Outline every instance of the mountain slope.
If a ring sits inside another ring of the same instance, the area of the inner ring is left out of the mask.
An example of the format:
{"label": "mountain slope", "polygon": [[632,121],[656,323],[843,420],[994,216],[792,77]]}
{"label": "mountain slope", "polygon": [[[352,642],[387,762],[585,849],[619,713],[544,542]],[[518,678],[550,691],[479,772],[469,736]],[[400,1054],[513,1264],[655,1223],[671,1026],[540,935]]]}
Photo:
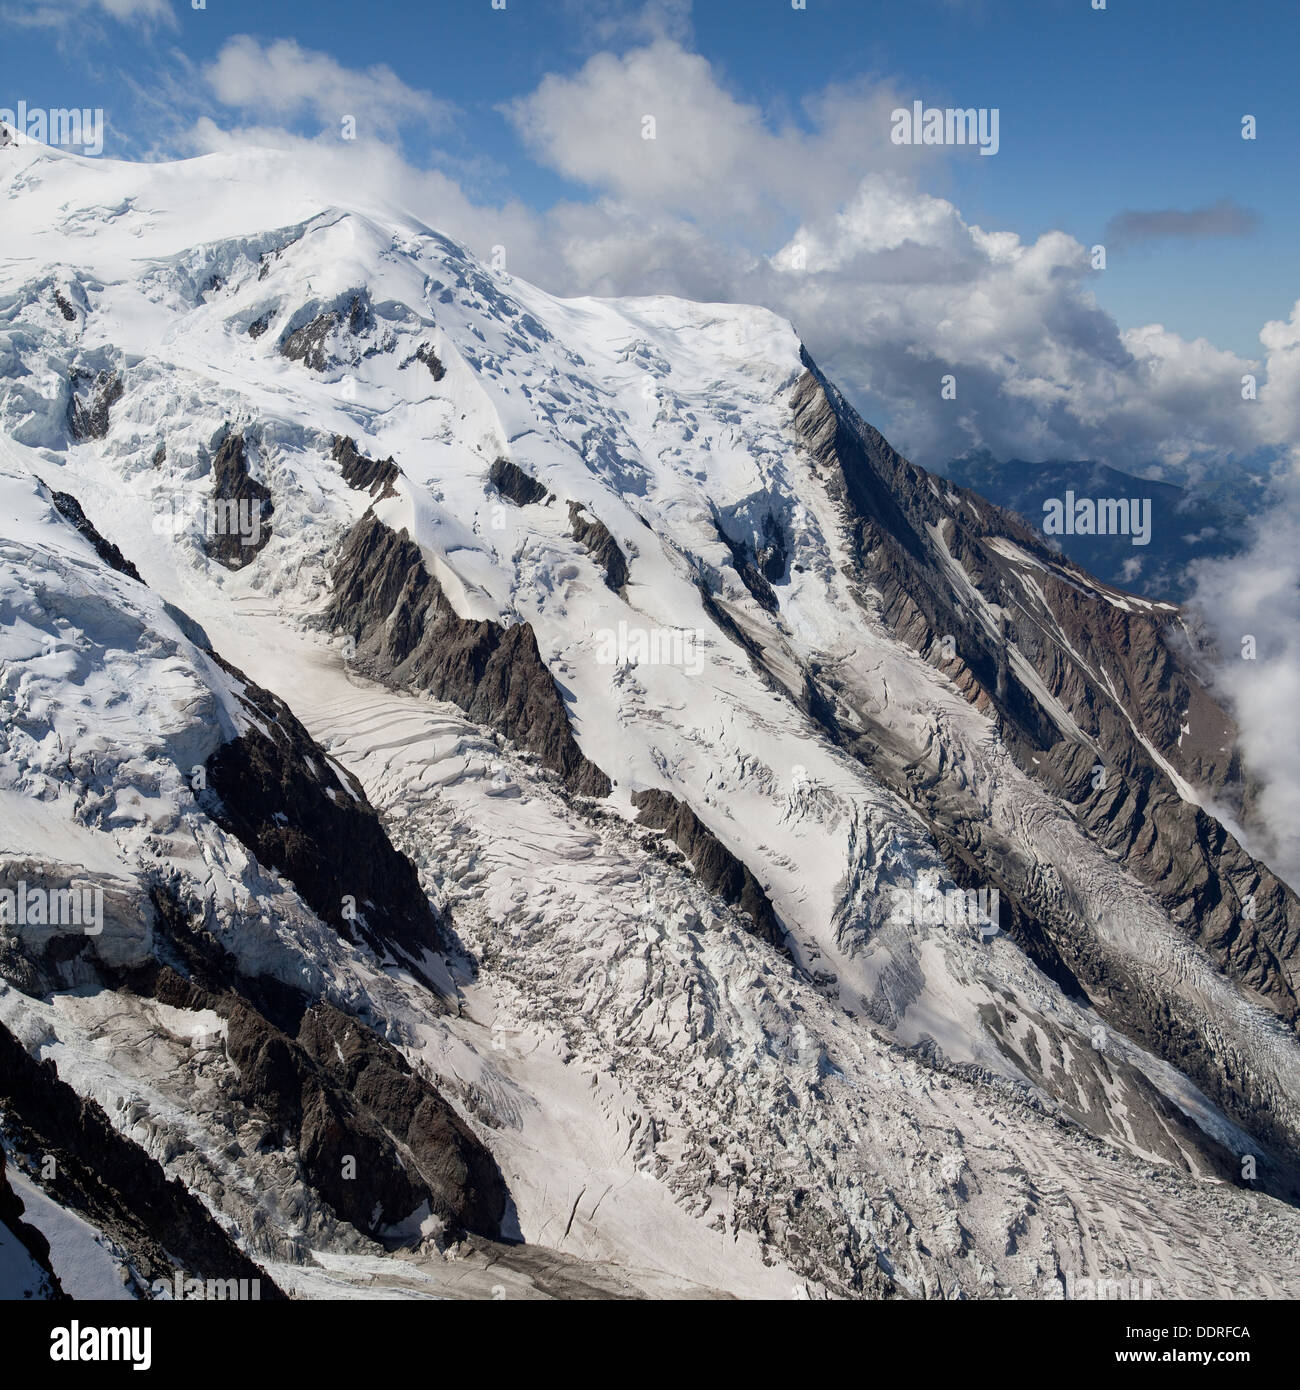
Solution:
{"label": "mountain slope", "polygon": [[[1247,803],[1229,720],[1203,685],[1177,610],[1096,582],[1003,511],[911,466],[855,414],[781,321],[762,310],[659,299],[563,301],[486,268],[402,211],[324,199],[278,155],[253,150],[174,165],[96,164],[23,144],[0,147],[0,178],[20,245],[0,283],[0,484],[7,505],[0,573],[6,741],[0,752],[0,826],[7,881],[103,885],[106,929],[97,937],[0,926],[0,1021],[192,1191],[280,1287],[308,1294],[380,1281],[429,1293],[454,1289],[453,1260],[505,1239],[529,1288],[594,1290],[615,1270],[640,1294],[1060,1296],[1070,1278],[1151,1278],[1161,1295],[1295,1294],[1300,1118],[1295,896],[1242,849],[1219,803]],[[950,908],[958,889],[999,893],[999,933]],[[1225,1232],[1212,1265],[1197,1248],[1208,1223]]]}

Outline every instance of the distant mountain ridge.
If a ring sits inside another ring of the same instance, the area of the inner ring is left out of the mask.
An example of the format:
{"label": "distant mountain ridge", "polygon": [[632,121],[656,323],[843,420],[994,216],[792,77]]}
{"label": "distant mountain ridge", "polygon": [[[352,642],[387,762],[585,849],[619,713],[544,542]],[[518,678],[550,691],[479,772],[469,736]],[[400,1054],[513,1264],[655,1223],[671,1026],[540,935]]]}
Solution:
{"label": "distant mountain ridge", "polygon": [[1067,556],[1102,579],[1144,596],[1182,603],[1190,597],[1194,585],[1187,568],[1194,561],[1232,556],[1249,544],[1249,518],[1265,497],[1266,482],[1258,472],[1235,467],[1230,475],[1188,485],[1137,476],[1096,461],[1000,461],[987,451],[975,451],[945,464],[936,471],[1020,516],[1031,528],[1043,533],[1046,502],[1064,499],[1071,491],[1077,499],[1150,499],[1151,531],[1149,544],[1135,547],[1125,535],[1064,534],[1045,537]]}

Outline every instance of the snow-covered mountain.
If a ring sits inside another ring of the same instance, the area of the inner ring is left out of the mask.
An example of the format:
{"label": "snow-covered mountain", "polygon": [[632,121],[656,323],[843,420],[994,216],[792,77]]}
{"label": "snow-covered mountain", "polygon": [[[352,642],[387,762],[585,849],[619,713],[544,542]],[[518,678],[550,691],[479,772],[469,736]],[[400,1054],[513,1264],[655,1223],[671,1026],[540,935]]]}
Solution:
{"label": "snow-covered mountain", "polygon": [[49,1292],[115,1277],[128,1295],[155,1294],[174,1278],[261,1279],[262,1296],[1076,1296],[1083,1279],[1143,1282],[1153,1297],[1300,1294],[1299,902],[1240,842],[1252,794],[1180,610],[1094,581],[1006,512],[903,461],[819,373],[789,325],[761,309],[663,299],[561,300],[488,267],[406,213],[314,188],[288,155],[249,150],[167,165],[89,161],[10,138],[0,144],[6,236],[0,278],[0,875],[14,905],[0,938],[0,1103],[9,1175],[0,1190],[0,1277]]}

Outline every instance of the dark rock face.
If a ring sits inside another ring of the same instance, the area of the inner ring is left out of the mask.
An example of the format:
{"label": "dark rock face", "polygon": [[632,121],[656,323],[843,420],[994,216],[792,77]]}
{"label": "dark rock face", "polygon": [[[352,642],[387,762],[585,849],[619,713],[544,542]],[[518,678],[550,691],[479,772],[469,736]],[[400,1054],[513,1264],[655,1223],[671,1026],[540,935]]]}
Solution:
{"label": "dark rock face", "polygon": [[497,1235],[506,1207],[508,1193],[496,1163],[435,1088],[412,1072],[402,1055],[372,1032],[323,1002],[309,1010],[298,1033],[298,1042],[331,1080],[382,1128],[411,1163],[434,1212],[462,1229],[485,1235]]}
{"label": "dark rock face", "polygon": [[759,546],[744,540],[733,539],[719,517],[714,517],[719,537],[731,551],[734,566],[742,581],[756,601],[767,611],[773,613],[778,612],[779,602],[771,584],[784,578],[788,560],[785,542],[778,522],[769,515],[764,518],[763,541]]}
{"label": "dark rock face", "polygon": [[520,507],[545,501],[549,495],[543,486],[523,470],[509,460],[501,458],[494,461],[489,471],[490,481],[500,494]]}
{"label": "dark rock face", "polygon": [[440,382],[446,375],[446,369],[431,345],[423,343],[416,353],[417,359],[426,365],[435,383]]}
{"label": "dark rock face", "polygon": [[163,964],[131,977],[130,988],[177,1009],[214,1011],[227,1022],[226,1054],[236,1070],[235,1098],[266,1121],[266,1143],[296,1152],[307,1181],[338,1216],[368,1236],[394,1244],[419,1240],[418,1222],[394,1232],[420,1213],[437,1216],[455,1237],[467,1231],[496,1237],[509,1196],[496,1162],[433,1085],[414,1073],[397,1051],[355,1019],[324,1002],[287,998],[283,985],[271,985],[271,1014],[250,996],[262,995],[270,981],[242,979],[216,943],[187,927],[178,905],[172,904],[169,945],[182,947],[188,937],[198,949],[184,949],[179,971]]}
{"label": "dark rock face", "polygon": [[638,809],[638,823],[664,831],[679,847],[703,883],[730,904],[751,917],[754,933],[778,948],[784,947],[785,932],[764,890],[747,866],[734,856],[699,819],[688,805],[666,791],[648,789],[632,794],[632,804]]}
{"label": "dark rock face", "polygon": [[72,373],[72,394],[68,410],[68,426],[72,438],[79,442],[106,437],[109,429],[111,408],[124,396],[124,384],[119,374],[101,370],[97,375],[78,370]]}
{"label": "dark rock face", "polygon": [[326,348],[327,340],[338,325],[338,317],[334,312],[320,315],[288,336],[280,347],[281,354],[289,360],[300,362],[310,370],[323,373],[333,364]]}
{"label": "dark rock face", "polygon": [[[945,672],[970,702],[994,716],[1017,765],[1069,805],[1087,834],[1119,858],[1220,968],[1295,1029],[1300,1021],[1300,901],[1216,821],[1180,797],[1161,760],[1190,782],[1227,801],[1241,776],[1231,721],[1201,684],[1171,632],[1179,615],[1173,605],[1148,603],[1098,583],[1047,546],[1041,536],[983,499],[923,472],[898,455],[805,359],[808,369],[791,396],[795,428],[842,513],[855,552],[855,576],[879,594],[878,615],[900,638]],[[1187,1006],[1153,980],[1137,978],[1059,894],[1049,895],[958,786],[951,784],[941,751],[930,750],[918,761],[889,728],[863,711],[841,679],[833,693],[856,711],[868,733],[842,742],[922,813],[959,882],[974,873],[984,885],[1000,885],[1013,938],[1067,989],[1072,981],[1114,1025],[1185,1072],[1239,1122],[1295,1159],[1299,1137],[1274,1124],[1268,1085],[1252,1075],[1228,1040],[1210,1039]],[[1008,659],[1016,650],[1095,748],[1063,732]],[[979,622],[974,594],[1000,616],[1001,637]],[[974,591],[963,595],[953,561]]]}
{"label": "dark rock face", "polygon": [[595,561],[604,571],[607,586],[616,593],[624,592],[629,573],[627,559],[612,535],[602,522],[591,516],[577,502],[569,502],[570,534],[589,551]]}
{"label": "dark rock face", "polygon": [[[229,1021],[228,1050],[239,1073],[242,1096],[286,1132],[298,1153],[311,1185],[337,1213],[367,1235],[381,1239],[419,1213],[424,1205],[459,1233],[468,1229],[490,1237],[498,1234],[508,1195],[496,1164],[436,1091],[413,1075],[399,1055],[355,1021],[320,1003],[305,1015],[295,1041],[238,1001],[224,1001]],[[334,1049],[348,1047],[341,1062]]]}
{"label": "dark rock face", "polygon": [[140,583],[144,582],[133,564],[125,558],[119,548],[105,539],[89,521],[77,500],[70,494],[62,492],[52,492],[51,499],[61,515],[73,525],[77,531],[91,543],[99,557],[114,569]]}
{"label": "dark rock face", "polygon": [[332,458],[339,466],[345,481],[352,488],[359,491],[368,491],[373,499],[378,500],[395,495],[395,481],[402,474],[392,458],[376,461],[365,457],[357,451],[354,439],[336,436],[333,441]]}
{"label": "dark rock face", "polygon": [[428,982],[425,952],[442,952],[450,946],[421,886],[414,865],[395,849],[358,783],[345,772],[341,781],[330,761],[284,703],[213,654],[214,659],[244,684],[243,698],[255,722],[245,733],[218,748],[206,762],[209,791],[201,803],[215,821],[241,841],[261,862],[286,876],[313,911],[347,938],[363,940],[381,959],[396,956]]}
{"label": "dark rock face", "polygon": [[273,1281],[237,1247],[198,1199],[176,1180],[167,1178],[157,1162],[113,1128],[97,1104],[81,1098],[59,1077],[53,1060],[37,1063],[6,1028],[0,1024],[0,1102],[15,1149],[33,1158],[54,1157],[55,1176],[42,1184],[54,1200],[84,1216],[130,1252],[133,1263],[148,1284],[158,1279],[171,1283],[178,1262],[187,1278],[259,1279],[262,1299],[284,1297]]}
{"label": "dark rock face", "polygon": [[55,304],[65,321],[70,322],[75,322],[77,318],[76,310],[57,288],[54,292]]}
{"label": "dark rock face", "polygon": [[274,510],[270,490],[250,475],[245,440],[243,434],[227,434],[219,449],[212,466],[213,489],[210,510],[211,522],[205,542],[206,553],[232,569],[242,569],[264,548],[271,538],[271,518]]}
{"label": "dark rock face", "polygon": [[342,545],[333,572],[335,592],[325,618],[332,629],[351,635],[357,643],[357,664],[364,673],[393,685],[421,690],[460,706],[472,719],[495,728],[535,754],[577,794],[603,798],[612,789],[608,777],[582,754],[575,740],[558,686],[542,661],[531,626],[521,623],[505,628],[488,621],[460,619],[427,569],[420,551],[405,532],[394,533],[369,512],[353,528]]}
{"label": "dark rock face", "polygon": [[247,331],[249,337],[255,340],[260,338],[268,329],[274,315],[274,311],[268,311],[249,324]]}
{"label": "dark rock face", "polygon": [[361,293],[352,297],[346,315],[339,311],[323,312],[285,338],[280,345],[280,353],[289,360],[300,362],[310,370],[323,373],[337,365],[328,350],[328,342],[335,331],[342,328],[355,337],[365,332],[373,326],[373,315],[367,299]]}

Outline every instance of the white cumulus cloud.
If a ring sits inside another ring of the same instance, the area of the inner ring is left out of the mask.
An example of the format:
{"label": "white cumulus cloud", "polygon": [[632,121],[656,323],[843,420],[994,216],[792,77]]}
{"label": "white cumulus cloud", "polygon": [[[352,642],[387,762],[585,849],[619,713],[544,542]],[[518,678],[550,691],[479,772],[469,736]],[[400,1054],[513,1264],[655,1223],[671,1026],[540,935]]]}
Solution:
{"label": "white cumulus cloud", "polygon": [[293,40],[281,39],[265,45],[247,34],[230,39],[213,62],[203,68],[203,77],[213,96],[224,106],[266,118],[290,119],[309,114],[337,132],[346,116],[357,120],[357,134],[390,136],[405,123],[419,123],[431,129],[443,128],[452,119],[452,105],[405,85],[386,64],[362,70],[347,68],[329,55],[304,49]]}

